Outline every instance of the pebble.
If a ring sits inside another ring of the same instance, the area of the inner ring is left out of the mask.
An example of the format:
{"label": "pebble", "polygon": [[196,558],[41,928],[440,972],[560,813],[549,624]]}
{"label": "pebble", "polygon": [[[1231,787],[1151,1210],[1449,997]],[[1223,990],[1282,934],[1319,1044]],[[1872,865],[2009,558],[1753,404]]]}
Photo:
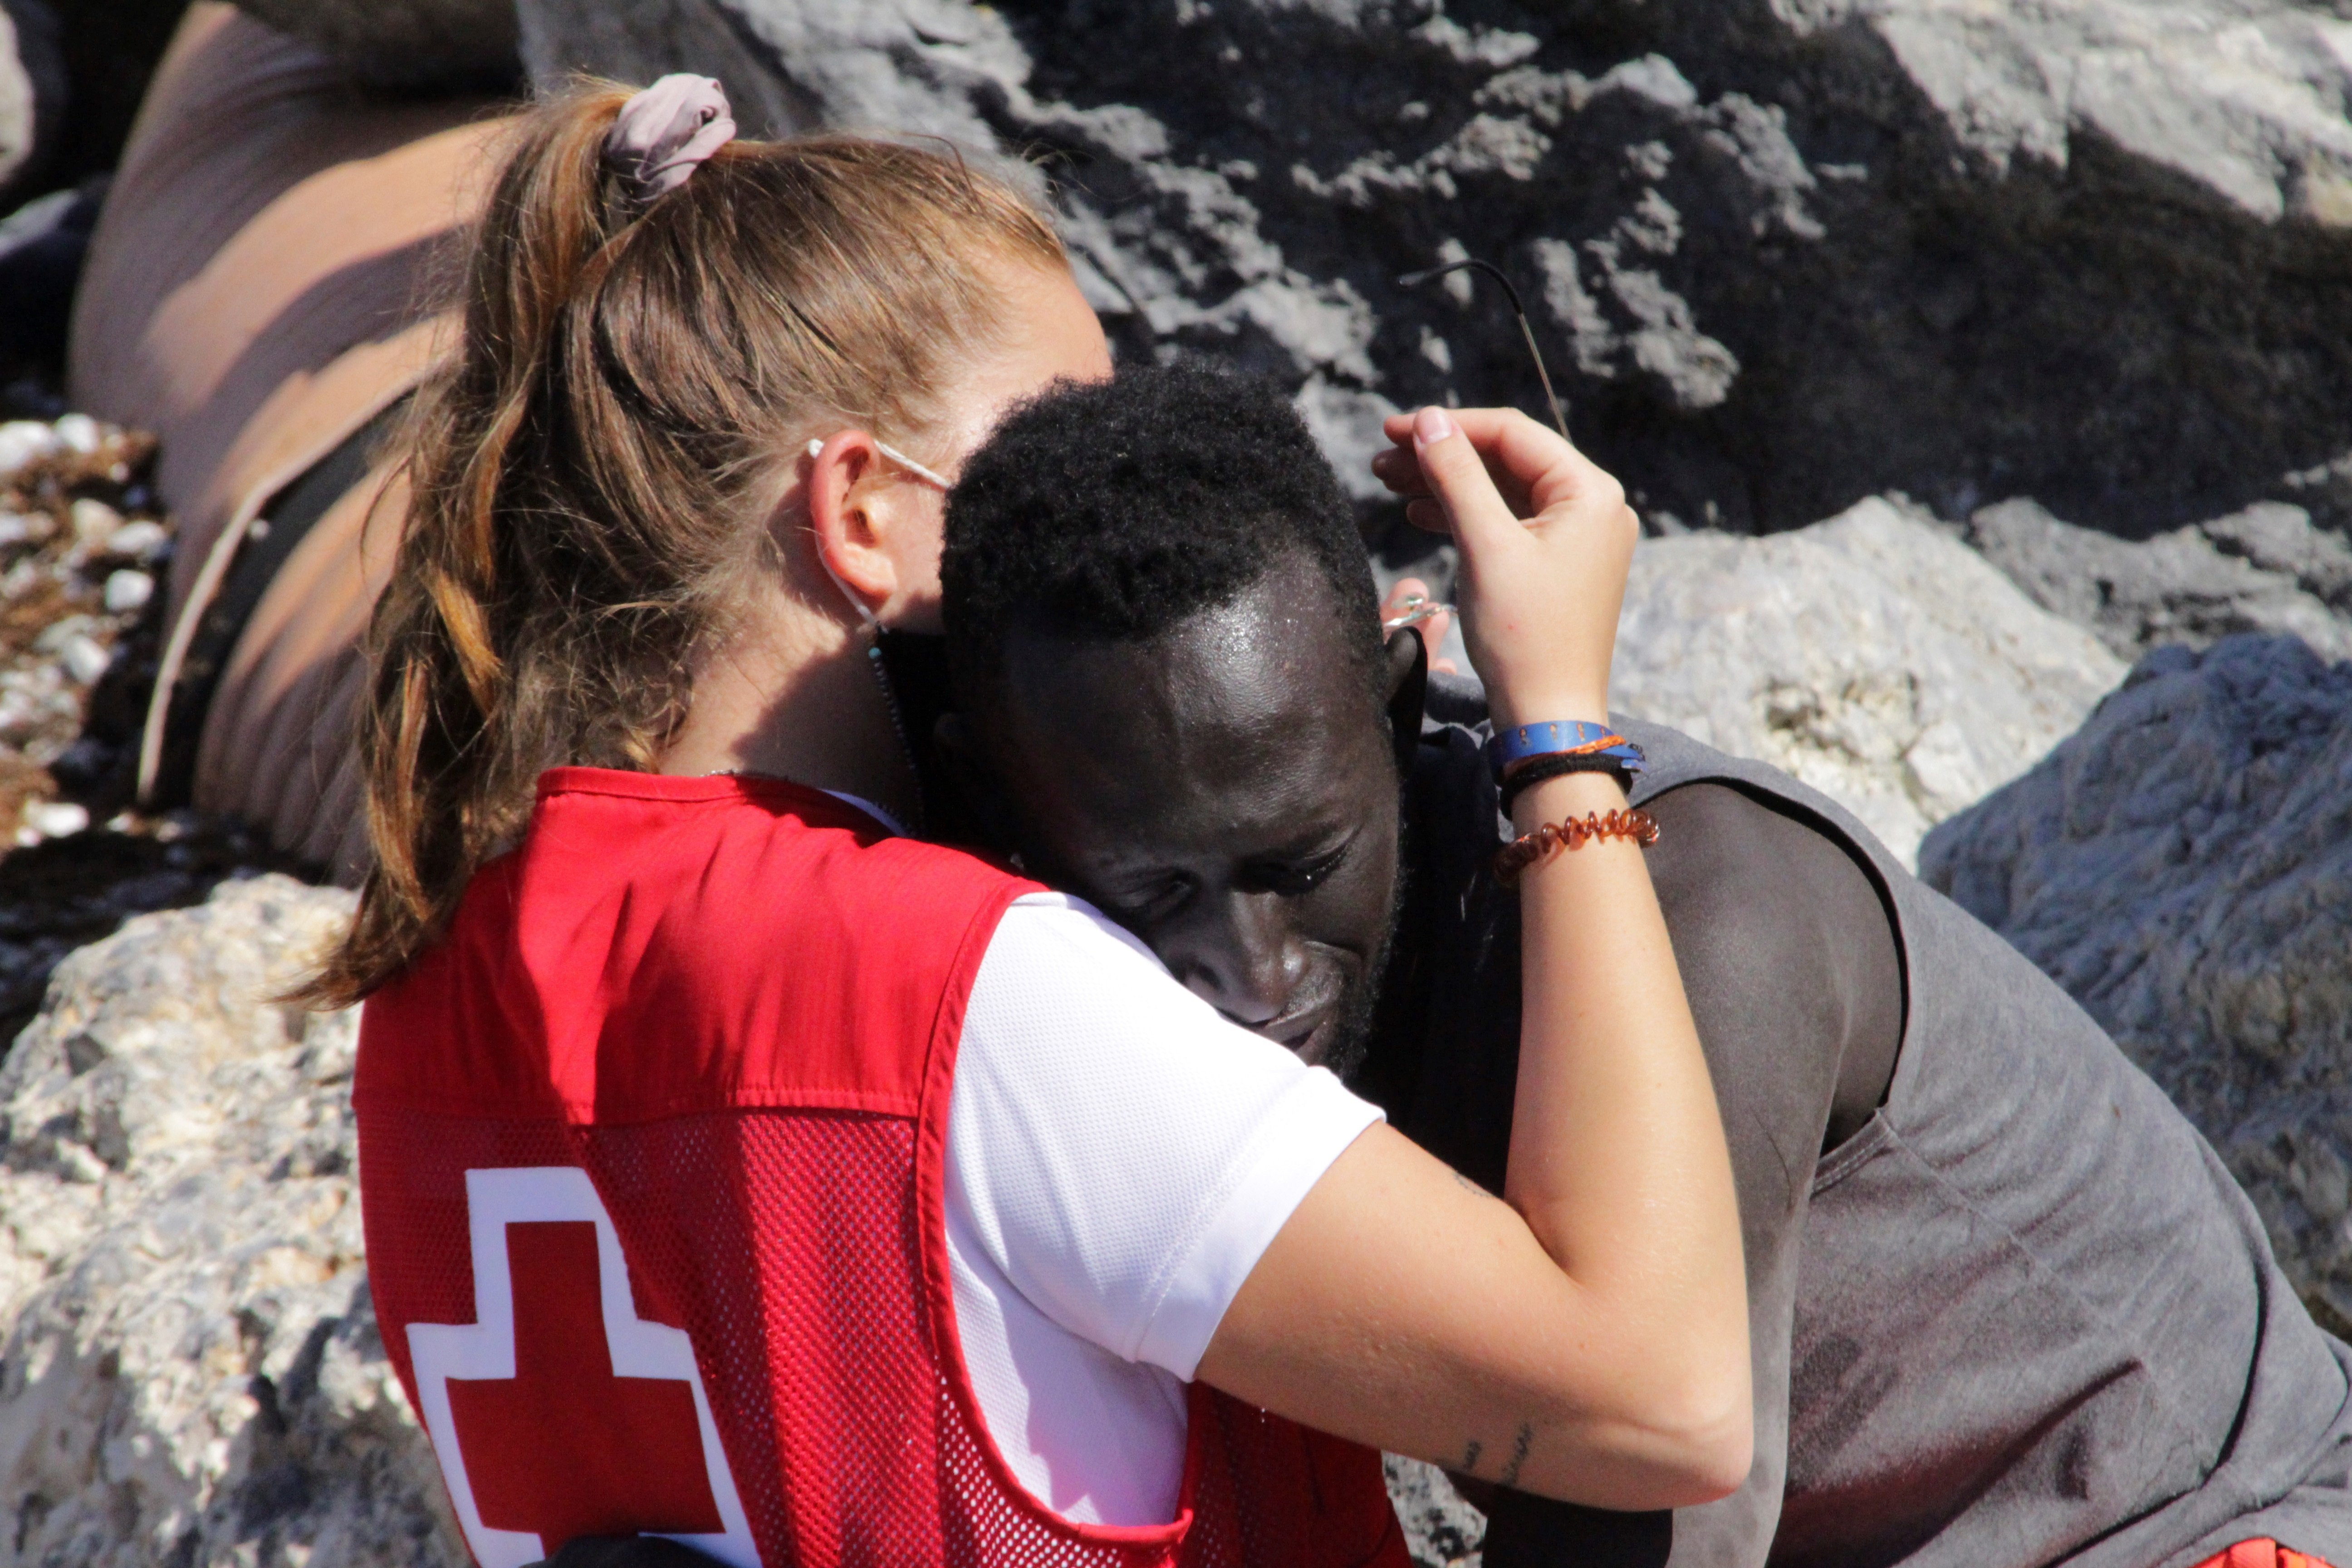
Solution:
{"label": "pebble", "polygon": [[0,509],[0,549],[24,542],[31,538],[33,531],[31,520],[22,514]]}
{"label": "pebble", "polygon": [[51,426],[42,421],[19,420],[0,423],[0,479],[7,479],[30,463],[58,451],[61,444]]}
{"label": "pebble", "polygon": [[25,826],[45,839],[67,837],[84,831],[89,825],[89,814],[83,805],[68,802],[29,803],[24,811]]}
{"label": "pebble", "polygon": [[153,578],[145,573],[128,569],[112,572],[105,581],[102,599],[109,613],[123,614],[136,611],[143,607],[152,597],[154,586]]}
{"label": "pebble", "polygon": [[[89,632],[98,625],[96,617],[83,613],[65,616],[43,628],[33,640],[33,647],[37,652],[57,655],[61,654],[69,641]],[[15,669],[0,674],[0,685],[15,684],[32,678],[33,671]],[[49,575],[36,563],[27,563],[42,578]],[[16,577],[16,570],[12,569],[9,577]]]}
{"label": "pebble", "polygon": [[37,729],[43,716],[40,705],[36,698],[19,689],[0,690],[0,743],[19,747]]}
{"label": "pebble", "polygon": [[65,642],[61,656],[67,672],[75,681],[85,685],[93,684],[103,676],[112,661],[111,653],[86,634],[77,634]]}
{"label": "pebble", "polygon": [[105,438],[99,422],[87,414],[71,413],[59,417],[51,427],[57,439],[64,447],[82,455],[95,454]]}
{"label": "pebble", "polygon": [[152,520],[142,519],[122,524],[106,541],[106,550],[112,555],[152,561],[162,554],[170,539],[169,532],[161,523]]}
{"label": "pebble", "polygon": [[74,500],[69,510],[69,517],[76,539],[79,543],[94,548],[104,547],[123,523],[121,514],[102,501],[88,498]]}

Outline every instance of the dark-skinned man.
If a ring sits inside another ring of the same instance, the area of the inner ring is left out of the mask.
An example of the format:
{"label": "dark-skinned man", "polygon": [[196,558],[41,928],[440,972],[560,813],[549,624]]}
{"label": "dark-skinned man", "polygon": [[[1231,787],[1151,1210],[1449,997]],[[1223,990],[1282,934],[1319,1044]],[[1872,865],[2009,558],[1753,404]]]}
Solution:
{"label": "dark-skinned man", "polygon": [[[1846,812],[1782,775],[1650,725],[1622,724],[1648,752],[1630,795],[1661,826],[1649,863],[1716,1086],[1739,1189],[1754,1354],[1757,1464],[1738,1493],[1674,1515],[1612,1515],[1491,1489],[1487,1563],[1960,1567],[2300,1568],[2316,1557],[2352,1564],[2352,1352],[2314,1327],[2279,1272],[2253,1212],[2195,1131],[2055,985],[1986,929],[1910,878]],[[1439,679],[1423,696],[1419,638],[1377,639],[1369,582],[1333,564],[1354,547],[1348,506],[1288,404],[1262,385],[1180,367],[1123,371],[1112,383],[1061,389],[1011,417],[968,463],[950,504],[944,577],[949,639],[890,638],[887,658],[914,737],[934,833],[991,839],[1040,878],[1096,902],[1224,1012],[1348,1074],[1429,1148],[1493,1191],[1510,1142],[1519,993],[1516,900],[1491,871],[1502,834],[1476,688]],[[652,1540],[567,1548],[557,1568],[669,1568]],[[1558,440],[1520,416],[1461,410],[1455,421],[1482,442]],[[1438,525],[1409,444],[1375,468]],[[1473,1484],[1508,1475],[1507,1454],[1461,1454]],[[962,710],[934,721],[945,652]],[[1268,508],[1310,470],[1312,504]],[[1478,461],[1457,441],[1430,454]]]}
{"label": "dark-skinned man", "polygon": [[[1607,1516],[1507,1493],[1496,1498],[1488,1563],[1661,1561],[1695,1564],[2191,1565],[2253,1539],[2352,1563],[2348,1349],[2315,1329],[2280,1275],[2252,1210],[2188,1122],[2053,984],[1984,927],[1911,879],[1847,813],[1782,775],[1650,725],[1622,725],[1649,752],[1632,794],[1662,828],[1650,862],[1719,1095],[1741,1192],[1755,1360],[1758,1465],[1739,1494],[1675,1516]],[[1369,594],[1339,594],[1318,565],[1349,518],[1335,483],[1312,516],[1269,514],[1253,475],[1323,461],[1285,402],[1253,384],[1180,367],[1062,390],[1012,417],[969,463],[950,502],[943,576],[950,658],[963,713],[940,727],[985,824],[1036,875],[1095,901],[1226,1013],[1354,1076],[1405,1131],[1491,1190],[1508,1148],[1519,993],[1515,900],[1490,870],[1501,837],[1474,687],[1439,680],[1424,727],[1417,637],[1370,650]],[[1402,421],[1375,471],[1441,527]],[[1462,413],[1474,437],[1557,441],[1517,415]],[[1465,1453],[1460,1469],[1493,1480],[1500,1457]]]}

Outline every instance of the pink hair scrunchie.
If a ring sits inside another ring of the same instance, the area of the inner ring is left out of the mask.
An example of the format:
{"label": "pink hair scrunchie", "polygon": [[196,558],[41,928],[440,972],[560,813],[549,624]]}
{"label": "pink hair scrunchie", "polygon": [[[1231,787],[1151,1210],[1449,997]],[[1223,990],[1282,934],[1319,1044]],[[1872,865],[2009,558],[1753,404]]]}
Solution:
{"label": "pink hair scrunchie", "polygon": [[724,89],[717,79],[688,73],[676,73],[663,77],[630,98],[620,110],[604,142],[603,156],[625,184],[634,206],[640,211],[660,196],[684,184],[696,168],[735,137],[737,129]]}

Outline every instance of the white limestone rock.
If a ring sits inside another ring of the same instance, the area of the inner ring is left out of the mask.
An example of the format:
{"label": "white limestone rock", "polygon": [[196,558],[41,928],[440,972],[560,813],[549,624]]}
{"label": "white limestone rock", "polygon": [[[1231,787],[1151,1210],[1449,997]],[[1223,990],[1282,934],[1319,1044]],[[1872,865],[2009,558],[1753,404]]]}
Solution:
{"label": "white limestone rock", "polygon": [[1719,748],[1767,762],[1841,801],[1908,863],[1927,829],[2025,771],[2079,724],[2124,675],[2124,666],[2089,633],[2033,605],[2006,577],[1928,520],[1894,501],[1874,498],[1813,527],[1757,540],[1707,532],[1645,541],[1635,553],[1612,673],[1614,704],[1625,712],[1674,726]]}
{"label": "white limestone rock", "polygon": [[1935,830],[1921,853],[1921,875],[1992,926],[2061,983],[2169,1094],[2214,1144],[2260,1210],[2288,1275],[2327,1327],[2352,1331],[2352,662],[2328,664],[2294,637],[2231,637],[2201,653],[2176,646],[2148,655],[2084,727],[2021,779]]}
{"label": "white limestone rock", "polygon": [[426,1447],[378,1341],[363,1269],[349,1094],[356,1037],[355,1015],[314,1016],[268,1001],[350,919],[352,895],[268,876],[224,884],[205,906],[142,916],[59,965],[45,1008],[0,1067],[0,1563],[141,1568],[150,1564],[307,1563],[311,1568],[436,1568],[465,1563]]}
{"label": "white limestone rock", "polygon": [[1394,1454],[1383,1455],[1387,1488],[1415,1568],[1478,1568],[1486,1522],[1484,1513],[1461,1497],[1444,1472],[1433,1465]]}

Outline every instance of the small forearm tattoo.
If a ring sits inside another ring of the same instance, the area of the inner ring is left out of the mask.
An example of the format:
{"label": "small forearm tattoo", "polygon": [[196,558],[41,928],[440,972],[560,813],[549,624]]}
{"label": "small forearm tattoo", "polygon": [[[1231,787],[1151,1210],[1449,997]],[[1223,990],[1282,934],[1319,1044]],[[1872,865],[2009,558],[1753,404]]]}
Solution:
{"label": "small forearm tattoo", "polygon": [[1461,1187],[1480,1196],[1491,1198],[1495,1194],[1456,1169],[1451,1172],[1454,1180]]}
{"label": "small forearm tattoo", "polygon": [[1460,1468],[1464,1473],[1475,1475],[1476,1464],[1483,1451],[1483,1445],[1478,1440],[1473,1439],[1466,1444]]}
{"label": "small forearm tattoo", "polygon": [[1530,1448],[1534,1433],[1532,1424],[1522,1422],[1516,1434],[1511,1455],[1498,1479],[1501,1485],[1507,1487],[1515,1486]]}

